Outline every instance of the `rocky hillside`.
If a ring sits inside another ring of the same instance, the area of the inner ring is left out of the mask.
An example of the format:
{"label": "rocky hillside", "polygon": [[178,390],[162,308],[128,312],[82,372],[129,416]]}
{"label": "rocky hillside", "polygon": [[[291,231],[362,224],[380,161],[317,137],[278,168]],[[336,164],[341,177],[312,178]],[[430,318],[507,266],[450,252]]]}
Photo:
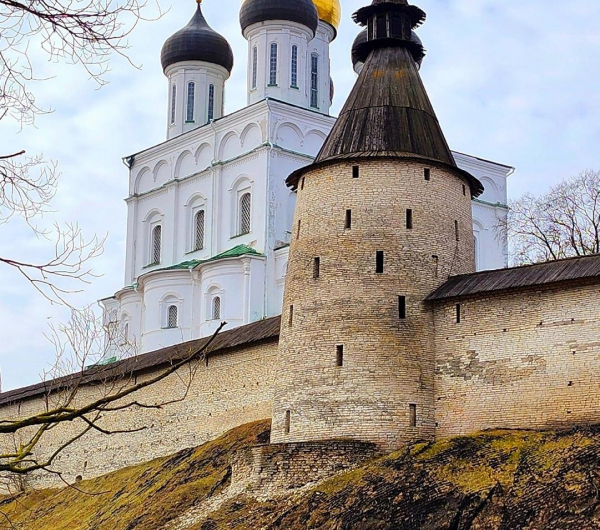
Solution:
{"label": "rocky hillside", "polygon": [[0,521],[0,529],[63,530],[252,530],[264,529],[318,530],[519,530],[575,530],[600,529],[600,428],[556,432],[495,431],[428,444],[421,443],[373,461],[364,466],[293,494],[273,499],[258,499],[228,492],[230,478],[229,457],[237,448],[267,440],[269,422],[258,422],[240,427],[203,446],[77,484],[77,489],[48,490],[24,494],[15,500],[6,499],[0,508],[9,519]]}

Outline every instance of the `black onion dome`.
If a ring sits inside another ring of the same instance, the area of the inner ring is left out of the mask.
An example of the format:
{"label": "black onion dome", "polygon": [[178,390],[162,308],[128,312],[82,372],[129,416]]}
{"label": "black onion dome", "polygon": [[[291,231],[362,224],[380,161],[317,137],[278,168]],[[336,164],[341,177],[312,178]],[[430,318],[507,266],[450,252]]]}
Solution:
{"label": "black onion dome", "polygon": [[281,20],[293,22],[304,25],[310,29],[314,35],[318,26],[319,19],[318,12],[312,0],[246,0],[242,6],[240,13],[240,23],[243,32],[251,25],[269,20]]}
{"label": "black onion dome", "polygon": [[[353,68],[355,68],[357,64],[365,62],[366,58],[364,52],[364,48],[363,44],[367,42],[368,38],[368,29],[364,28],[361,32],[359,32],[354,41],[351,50],[351,56]],[[411,31],[411,41],[419,46],[410,50],[418,66],[421,67],[425,54],[421,40],[415,31]]]}
{"label": "black onion dome", "polygon": [[184,61],[202,61],[219,65],[231,72],[233,65],[233,52],[227,40],[208,25],[202,13],[200,3],[198,5],[196,13],[187,25],[169,38],[163,46],[161,53],[161,61],[163,70],[176,63]]}

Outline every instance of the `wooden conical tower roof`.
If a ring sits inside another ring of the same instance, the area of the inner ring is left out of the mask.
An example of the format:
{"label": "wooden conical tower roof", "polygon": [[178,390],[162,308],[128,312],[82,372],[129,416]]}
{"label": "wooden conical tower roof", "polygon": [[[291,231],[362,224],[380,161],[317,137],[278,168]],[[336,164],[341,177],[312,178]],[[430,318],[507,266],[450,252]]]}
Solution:
{"label": "wooden conical tower roof", "polygon": [[[357,12],[355,19],[364,20],[369,28],[369,38],[362,46],[361,52],[366,56],[365,64],[335,124],[312,165],[294,172],[288,179],[288,185],[295,188],[299,177],[314,167],[349,159],[383,158],[420,159],[427,163],[440,164],[456,171],[469,183],[473,197],[483,192],[482,184],[473,176],[457,167],[416,66],[414,56],[422,52],[422,47],[411,38],[411,30],[425,18],[418,16],[420,10],[400,0],[386,2],[376,0],[372,5]],[[378,26],[377,17],[386,17],[387,24]],[[387,33],[377,35],[377,30],[381,27]]]}

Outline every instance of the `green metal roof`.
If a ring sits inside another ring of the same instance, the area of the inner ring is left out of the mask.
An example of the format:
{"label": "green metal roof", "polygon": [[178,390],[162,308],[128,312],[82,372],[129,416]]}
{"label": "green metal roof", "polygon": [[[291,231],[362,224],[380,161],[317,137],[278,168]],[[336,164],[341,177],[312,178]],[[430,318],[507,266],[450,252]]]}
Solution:
{"label": "green metal roof", "polygon": [[207,263],[229,258],[239,257],[247,255],[262,257],[265,256],[249,246],[241,244],[234,247],[219,254],[205,260],[190,260],[172,266],[159,269],[155,271],[176,270],[189,270],[194,269],[200,265]]}

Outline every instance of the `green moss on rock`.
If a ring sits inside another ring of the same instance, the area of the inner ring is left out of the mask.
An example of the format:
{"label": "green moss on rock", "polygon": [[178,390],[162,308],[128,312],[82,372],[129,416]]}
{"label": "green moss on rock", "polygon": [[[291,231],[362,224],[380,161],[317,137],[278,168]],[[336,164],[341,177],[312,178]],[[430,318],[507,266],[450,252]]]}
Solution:
{"label": "green moss on rock", "polygon": [[[269,422],[257,422],[234,429],[218,439],[193,449],[78,484],[87,494],[70,489],[37,491],[22,495],[17,501],[1,506],[17,529],[32,530],[387,530],[599,530],[600,523],[600,429],[594,428],[558,432],[494,431],[444,440],[433,444],[421,443],[372,461],[354,470],[339,474],[313,487],[265,500],[243,495],[215,497],[221,492],[228,493],[230,457],[237,449],[263,441],[268,434]],[[204,517],[190,517],[187,526],[173,526],[180,516],[196,512],[214,498],[225,499]],[[0,522],[0,529],[10,528],[9,524]]]}

